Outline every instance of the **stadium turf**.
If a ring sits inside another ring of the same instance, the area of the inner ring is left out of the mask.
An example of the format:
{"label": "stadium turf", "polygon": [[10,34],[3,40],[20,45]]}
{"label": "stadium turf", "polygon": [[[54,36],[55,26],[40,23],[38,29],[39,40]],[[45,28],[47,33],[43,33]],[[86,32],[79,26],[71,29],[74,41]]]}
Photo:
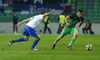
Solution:
{"label": "stadium turf", "polygon": [[[37,45],[36,47],[38,50],[39,51],[34,51],[29,49],[31,45],[32,45],[35,38],[30,37],[29,41],[24,42],[14,43],[12,46],[8,47],[7,44],[9,41],[9,40],[16,39],[20,37],[24,37],[23,35],[19,34],[0,34],[0,60],[100,60],[100,35],[79,35],[76,41],[75,42],[72,46],[74,50],[72,50],[68,49],[68,45],[72,37],[72,35],[70,35],[70,34],[61,39],[57,44],[54,50],[52,50],[52,45],[58,35],[59,34],[40,34],[41,38],[41,39]],[[89,43],[93,45],[93,46],[91,51],[88,51],[85,49],[85,45]]]}

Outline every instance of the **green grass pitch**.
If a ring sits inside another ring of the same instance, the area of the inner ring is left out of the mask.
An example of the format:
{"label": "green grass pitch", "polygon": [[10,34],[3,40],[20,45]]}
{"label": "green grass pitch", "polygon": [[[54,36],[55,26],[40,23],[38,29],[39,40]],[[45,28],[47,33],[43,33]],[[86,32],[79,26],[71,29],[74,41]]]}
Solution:
{"label": "green grass pitch", "polygon": [[[41,38],[41,39],[37,45],[36,44],[36,49],[37,47],[38,51],[34,51],[29,49],[33,43],[34,39],[35,39],[34,37],[30,37],[29,41],[24,42],[14,43],[12,46],[8,47],[7,45],[10,40],[15,39],[22,37],[24,37],[23,35],[19,34],[0,34],[0,60],[100,60],[100,35],[79,35],[77,39],[72,46],[73,48],[73,50],[68,49],[68,45],[70,41],[73,36],[73,35],[68,34],[68,35],[61,39],[57,44],[55,49],[53,51],[52,49],[52,45],[55,40],[57,36],[60,36],[57,34],[40,34]],[[91,46],[93,46],[91,51],[87,51],[85,48],[85,45],[89,43],[93,45]]]}

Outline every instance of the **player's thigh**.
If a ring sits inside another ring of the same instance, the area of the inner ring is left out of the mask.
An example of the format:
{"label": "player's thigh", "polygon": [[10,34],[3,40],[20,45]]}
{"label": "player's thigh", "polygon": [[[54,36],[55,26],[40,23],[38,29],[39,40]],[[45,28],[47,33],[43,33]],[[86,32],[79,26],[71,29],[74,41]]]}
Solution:
{"label": "player's thigh", "polygon": [[33,36],[37,38],[37,40],[40,40],[40,35],[38,34],[35,36]]}
{"label": "player's thigh", "polygon": [[68,34],[70,30],[70,28],[66,26],[65,26],[62,31],[61,34],[62,37]]}
{"label": "player's thigh", "polygon": [[74,26],[73,28],[71,28],[70,32],[72,35],[75,31],[78,35],[78,32],[76,28]]}
{"label": "player's thigh", "polygon": [[28,30],[27,31],[27,26],[25,26],[23,33],[23,35],[28,36],[30,36]]}
{"label": "player's thigh", "polygon": [[33,37],[37,35],[38,33],[35,28],[29,28],[28,31],[30,36]]}

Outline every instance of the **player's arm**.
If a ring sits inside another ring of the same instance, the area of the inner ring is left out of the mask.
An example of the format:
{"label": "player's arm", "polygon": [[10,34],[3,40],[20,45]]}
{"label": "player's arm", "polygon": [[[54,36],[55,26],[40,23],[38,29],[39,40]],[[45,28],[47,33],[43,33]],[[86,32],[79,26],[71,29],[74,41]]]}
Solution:
{"label": "player's arm", "polygon": [[48,15],[54,12],[55,10],[54,8],[51,12],[43,14],[43,18]]}
{"label": "player's arm", "polygon": [[65,18],[65,22],[67,25],[67,26],[71,25],[68,23],[68,19],[71,17],[68,16],[66,17]]}
{"label": "player's arm", "polygon": [[83,23],[85,21],[81,21],[81,22],[77,28],[79,32],[80,27]]}
{"label": "player's arm", "polygon": [[24,20],[18,24],[16,24],[16,27],[18,27],[25,22],[30,21],[31,18],[29,18]]}

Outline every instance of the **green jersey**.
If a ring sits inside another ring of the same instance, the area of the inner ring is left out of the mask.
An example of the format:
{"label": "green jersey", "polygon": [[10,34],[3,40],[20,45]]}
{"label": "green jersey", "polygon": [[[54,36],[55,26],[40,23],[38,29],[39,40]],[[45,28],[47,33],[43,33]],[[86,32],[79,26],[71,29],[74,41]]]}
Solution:
{"label": "green jersey", "polygon": [[71,18],[68,19],[68,23],[70,23],[70,26],[68,27],[75,27],[76,24],[81,21],[84,21],[84,17],[83,16],[79,17],[81,18],[77,17],[77,13],[72,13],[72,14],[68,16]]}

